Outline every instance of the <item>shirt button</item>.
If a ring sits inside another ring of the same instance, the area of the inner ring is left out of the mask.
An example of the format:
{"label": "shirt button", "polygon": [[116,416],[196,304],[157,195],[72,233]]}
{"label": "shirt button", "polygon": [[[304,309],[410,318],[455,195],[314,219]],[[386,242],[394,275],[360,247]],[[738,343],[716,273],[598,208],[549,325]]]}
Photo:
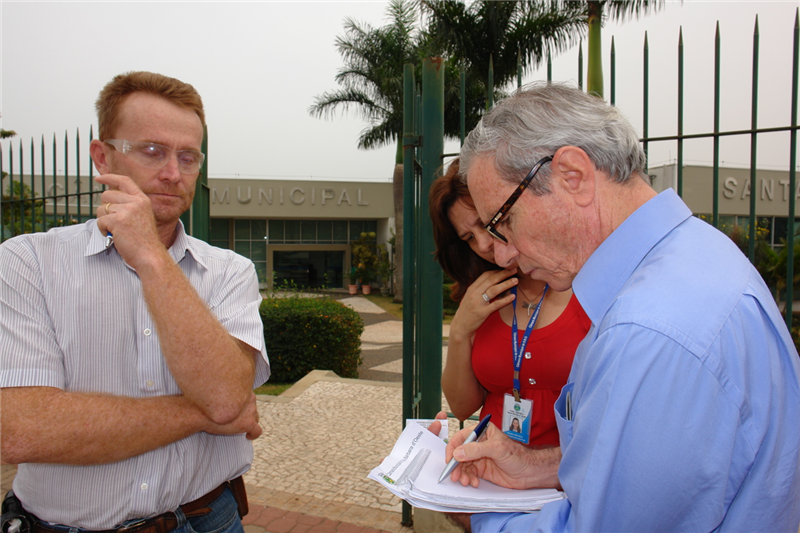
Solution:
{"label": "shirt button", "polygon": [[143,332],[145,336],[150,336],[151,334],[151,330],[148,328],[146,328]]}
{"label": "shirt button", "polygon": [[531,377],[528,381],[530,382],[528,383],[532,385],[536,383],[536,380],[532,378]]}
{"label": "shirt button", "polygon": [[142,491],[146,491],[148,488],[148,484],[146,483],[142,483],[140,487]]}
{"label": "shirt button", "polygon": [[154,385],[154,381],[152,380],[148,380],[146,383],[147,387],[153,387]]}
{"label": "shirt button", "polygon": [[530,352],[525,352],[524,356],[526,360],[527,359],[531,359],[532,356]]}

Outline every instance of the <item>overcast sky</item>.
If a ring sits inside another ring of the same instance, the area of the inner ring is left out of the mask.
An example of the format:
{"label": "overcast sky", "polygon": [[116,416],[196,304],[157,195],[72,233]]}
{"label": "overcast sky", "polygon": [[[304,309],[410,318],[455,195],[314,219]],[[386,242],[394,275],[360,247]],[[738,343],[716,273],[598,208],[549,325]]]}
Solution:
{"label": "overcast sky", "polygon": [[[325,120],[311,117],[307,111],[315,96],[338,87],[333,79],[342,62],[334,44],[347,16],[379,27],[386,23],[386,1],[257,2],[20,2],[0,1],[2,21],[2,127],[20,134],[12,143],[15,152],[21,138],[27,151],[32,137],[38,149],[42,134],[49,146],[55,134],[60,148],[66,131],[72,144],[77,129],[87,145],[89,126],[96,123],[93,105],[100,88],[116,74],[131,70],[151,70],[194,84],[204,99],[209,130],[209,160],[211,177],[390,180],[395,147],[366,151],[356,149],[357,138],[366,123],[353,112]],[[715,25],[720,22],[723,64],[723,129],[749,129],[754,16],[759,15],[761,67],[759,90],[759,126],[789,126],[792,36],[797,1],[732,2],[687,0],[682,4],[671,1],[660,13],[623,24],[608,24],[604,30],[604,66],[607,72],[611,36],[615,37],[617,56],[617,103],[642,133],[642,49],[646,30],[650,49],[651,119],[650,135],[675,134],[678,30],[682,25],[687,67],[686,132],[707,132],[713,128],[713,65]],[[759,167],[775,169],[788,169],[788,134],[769,134],[758,138]],[[723,141],[723,163],[732,166],[748,166],[750,142],[748,138]],[[554,79],[577,82],[577,46],[554,60]],[[687,146],[686,163],[711,164],[711,141],[697,141]],[[675,144],[651,147],[651,167],[676,158]],[[526,80],[542,79],[546,74],[542,68],[527,75]],[[445,150],[457,150],[457,144],[450,143]],[[3,142],[4,158],[10,142]],[[606,74],[606,98],[610,90]]]}

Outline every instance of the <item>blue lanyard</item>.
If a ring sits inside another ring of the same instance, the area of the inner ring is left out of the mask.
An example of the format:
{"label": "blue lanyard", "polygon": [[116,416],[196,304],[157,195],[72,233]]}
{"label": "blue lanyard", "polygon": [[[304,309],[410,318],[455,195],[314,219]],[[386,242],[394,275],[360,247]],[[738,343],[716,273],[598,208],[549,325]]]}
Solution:
{"label": "blue lanyard", "polygon": [[535,326],[541,307],[546,295],[549,285],[546,284],[541,298],[537,305],[533,314],[529,320],[520,346],[518,338],[518,328],[516,316],[516,303],[517,288],[516,286],[511,289],[512,294],[515,296],[513,313],[512,314],[512,352],[514,368],[513,387],[513,391],[516,403],[520,401],[520,384],[519,375],[521,367],[523,354],[531,333]]}

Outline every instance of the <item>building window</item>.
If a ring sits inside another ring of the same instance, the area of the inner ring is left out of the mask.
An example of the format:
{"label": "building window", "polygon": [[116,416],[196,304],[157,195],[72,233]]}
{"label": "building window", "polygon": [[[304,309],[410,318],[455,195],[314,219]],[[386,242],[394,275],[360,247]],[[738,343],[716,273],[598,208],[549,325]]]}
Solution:
{"label": "building window", "polygon": [[377,232],[377,220],[270,220],[268,226],[269,230],[267,242],[271,244],[348,244],[359,237],[362,232]]}
{"label": "building window", "polygon": [[230,249],[229,223],[229,219],[216,219],[212,218],[210,221],[210,244],[213,246],[224,249]]}
{"label": "building window", "polygon": [[[358,238],[362,232],[377,232],[377,220],[294,220],[234,219],[212,218],[210,222],[210,244],[225,249],[231,249],[253,261],[260,283],[267,283],[267,252],[269,244],[292,245],[347,245]],[[292,252],[276,251],[273,259],[276,281],[292,279],[299,285],[311,287],[336,287],[343,286],[344,251],[310,251]]]}
{"label": "building window", "polygon": [[266,283],[267,279],[267,247],[265,239],[266,225],[266,221],[262,219],[238,219],[234,221],[234,251],[248,258],[254,263],[259,282]]}

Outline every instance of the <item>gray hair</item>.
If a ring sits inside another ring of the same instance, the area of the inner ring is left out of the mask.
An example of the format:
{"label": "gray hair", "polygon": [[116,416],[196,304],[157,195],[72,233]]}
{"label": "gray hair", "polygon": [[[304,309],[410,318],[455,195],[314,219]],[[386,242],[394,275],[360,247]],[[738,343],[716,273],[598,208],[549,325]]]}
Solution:
{"label": "gray hair", "polygon": [[[464,178],[476,159],[488,156],[495,157],[495,168],[503,179],[516,184],[524,177],[538,160],[554,153],[563,146],[575,146],[584,150],[597,168],[606,173],[617,183],[625,183],[635,175],[643,179],[646,158],[634,128],[618,109],[599,98],[564,84],[535,83],[523,87],[510,97],[502,101],[483,117],[477,126],[468,136],[460,152],[461,174]],[[535,195],[549,194],[550,166],[545,165],[528,187]]]}

